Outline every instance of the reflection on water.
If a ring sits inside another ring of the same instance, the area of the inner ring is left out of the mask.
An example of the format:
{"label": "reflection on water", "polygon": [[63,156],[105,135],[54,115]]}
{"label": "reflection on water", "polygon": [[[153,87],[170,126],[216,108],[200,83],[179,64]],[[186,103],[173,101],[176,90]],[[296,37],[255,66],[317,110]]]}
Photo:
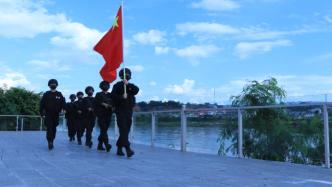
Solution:
{"label": "reflection on water", "polygon": [[[221,132],[222,124],[213,124],[188,124],[187,131],[187,150],[189,151],[203,153],[214,154],[218,154],[218,150],[221,142],[218,142]],[[180,150],[181,138],[181,132],[180,123],[178,124],[160,124],[156,126],[155,146]],[[151,124],[143,123],[136,123],[134,127],[133,142],[138,144],[151,145]],[[116,140],[115,135],[114,124],[112,124],[108,132],[110,139]],[[97,136],[99,132],[99,128],[94,128],[94,135]],[[226,140],[225,145],[228,146],[232,143]],[[235,156],[231,153],[227,153],[228,156]]]}

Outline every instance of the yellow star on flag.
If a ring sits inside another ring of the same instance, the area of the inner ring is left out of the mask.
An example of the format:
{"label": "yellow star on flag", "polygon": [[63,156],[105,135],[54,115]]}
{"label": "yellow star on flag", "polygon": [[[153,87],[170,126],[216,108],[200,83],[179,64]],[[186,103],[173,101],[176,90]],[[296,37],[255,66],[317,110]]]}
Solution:
{"label": "yellow star on flag", "polygon": [[118,22],[118,16],[116,16],[116,17],[113,24],[112,29],[115,29],[115,27],[119,27]]}

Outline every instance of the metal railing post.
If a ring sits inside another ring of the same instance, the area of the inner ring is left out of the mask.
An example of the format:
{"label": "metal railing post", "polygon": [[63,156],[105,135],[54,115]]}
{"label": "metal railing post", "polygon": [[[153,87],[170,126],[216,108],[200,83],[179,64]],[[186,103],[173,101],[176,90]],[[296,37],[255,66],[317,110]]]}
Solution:
{"label": "metal railing post", "polygon": [[114,140],[116,141],[118,139],[119,135],[119,129],[118,128],[116,115],[115,114],[114,121],[115,119],[114,125],[115,123],[114,130]]}
{"label": "metal railing post", "polygon": [[152,129],[151,134],[151,147],[152,147],[156,146],[154,145],[155,141],[155,137],[156,125],[156,115],[153,111],[151,114],[151,131]]}
{"label": "metal railing post", "polygon": [[186,143],[187,127],[187,120],[186,116],[185,111],[186,106],[184,104],[181,111],[181,150],[182,152],[186,152]]}
{"label": "metal railing post", "polygon": [[328,116],[327,105],[325,105],[327,104],[323,105],[323,110],[324,126],[324,137],[325,153],[325,166],[328,168],[330,168],[330,153],[329,136],[329,121]]}
{"label": "metal railing post", "polygon": [[135,119],[136,119],[134,115],[132,117],[132,123],[130,131],[130,137],[129,135],[131,143],[133,143],[134,137],[133,133],[134,133]]}
{"label": "metal railing post", "polygon": [[43,119],[44,118],[40,117],[40,131],[42,131]]}
{"label": "metal railing post", "polygon": [[239,108],[237,112],[238,112],[238,157],[243,158],[243,125],[242,116],[242,112]]}
{"label": "metal railing post", "polygon": [[16,131],[18,131],[19,121],[19,115],[17,115],[16,118]]}
{"label": "metal railing post", "polygon": [[65,117],[66,116],[62,116],[63,120],[62,129],[62,131],[66,131],[66,129],[67,129],[68,132],[68,129],[65,127],[67,127],[67,121]]}
{"label": "metal railing post", "polygon": [[22,117],[21,120],[21,133],[23,131],[24,119],[24,117]]}

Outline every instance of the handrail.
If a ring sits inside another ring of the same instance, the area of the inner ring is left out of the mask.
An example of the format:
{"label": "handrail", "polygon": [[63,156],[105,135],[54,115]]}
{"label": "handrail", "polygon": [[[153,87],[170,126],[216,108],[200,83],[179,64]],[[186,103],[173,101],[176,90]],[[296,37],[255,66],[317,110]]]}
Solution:
{"label": "handrail", "polygon": [[[324,145],[325,159],[325,167],[330,168],[330,157],[329,134],[329,118],[327,109],[332,107],[332,103],[328,102],[311,102],[313,103],[293,104],[265,105],[263,106],[225,106],[221,108],[207,108],[193,109],[189,109],[184,106],[182,109],[164,110],[146,111],[138,112],[134,112],[134,116],[141,115],[151,115],[152,119],[151,124],[151,146],[155,145],[156,124],[156,120],[157,114],[166,113],[179,113],[181,117],[181,150],[185,152],[186,150],[187,116],[187,112],[202,112],[211,111],[216,112],[233,111],[237,111],[238,121],[238,155],[240,158],[243,157],[242,148],[243,150],[243,130],[242,111],[254,109],[264,109],[281,108],[304,107],[322,107],[323,111],[322,111],[324,123]],[[40,118],[40,130],[42,130],[42,126],[43,118],[38,115],[0,115],[0,117],[16,117],[16,131],[19,131],[19,117],[21,117],[21,124],[20,129],[22,132],[24,129],[24,118]],[[64,127],[65,119],[62,124],[62,128]],[[64,118],[63,113],[59,117]],[[135,120],[132,121],[135,123]]]}
{"label": "handrail", "polygon": [[[317,107],[327,105],[327,107],[332,107],[332,105],[331,103],[319,102],[312,102],[314,103],[295,104],[287,104],[271,105],[251,106],[227,106],[220,108],[210,108],[190,109],[186,109],[183,111],[188,112],[193,112],[212,111],[218,111],[233,110],[235,111],[241,109],[239,110],[256,109],[260,109],[279,108],[283,108],[302,107],[316,106]],[[136,114],[142,114],[161,113],[167,113],[180,112],[183,110],[179,109],[176,109],[172,110],[157,110],[147,111],[143,111],[133,112]]]}

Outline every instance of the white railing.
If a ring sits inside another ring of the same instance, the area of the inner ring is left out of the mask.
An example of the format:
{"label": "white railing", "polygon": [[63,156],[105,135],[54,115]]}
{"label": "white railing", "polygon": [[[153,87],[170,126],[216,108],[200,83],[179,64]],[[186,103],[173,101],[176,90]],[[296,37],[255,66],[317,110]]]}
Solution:
{"label": "white railing", "polygon": [[151,115],[151,146],[153,147],[155,146],[156,124],[156,115],[163,113],[177,113],[177,112],[181,114],[181,151],[186,152],[187,148],[186,149],[187,142],[186,144],[187,128],[187,113],[192,112],[212,111],[216,112],[227,111],[236,111],[238,120],[238,157],[243,158],[243,122],[242,115],[243,111],[253,109],[271,109],[281,108],[304,107],[311,107],[315,106],[318,107],[322,107],[323,111],[324,128],[323,133],[324,131],[324,149],[325,163],[325,167],[330,168],[330,153],[329,130],[329,125],[328,112],[327,108],[332,105],[322,102],[318,102],[316,103],[301,104],[287,105],[278,105],[256,106],[227,107],[221,108],[217,108],[195,109],[187,109],[183,106],[182,110],[167,110],[163,111],[141,112],[136,112],[135,115],[140,115],[140,114],[144,115],[149,114]]}
{"label": "white railing", "polygon": [[[192,112],[212,111],[215,112],[233,111],[237,112],[238,124],[238,157],[243,158],[243,124],[242,115],[243,111],[253,109],[262,109],[281,108],[304,107],[310,107],[314,106],[318,107],[322,107],[322,111],[324,124],[324,145],[325,167],[330,168],[330,153],[329,130],[328,107],[330,104],[323,102],[317,102],[317,103],[286,105],[253,106],[230,107],[218,108],[194,109],[186,109],[184,105],[181,110],[166,110],[162,111],[140,112],[135,112],[133,118],[133,123],[130,135],[130,138],[133,142],[134,136],[135,116],[142,115],[151,115],[151,140],[150,145],[155,148],[156,134],[156,118],[158,114],[167,113],[180,113],[181,133],[181,138],[180,143],[181,151],[186,152],[187,148],[187,140],[186,142],[187,134],[187,113]],[[24,115],[0,115],[0,117],[16,117],[16,131],[24,131],[24,118],[40,118],[40,125],[39,130],[42,131],[43,129],[43,120],[40,116]],[[61,116],[62,120],[62,124],[59,125],[59,130],[66,130],[65,125],[65,120],[64,116]],[[115,140],[119,134],[115,118],[113,118],[115,121],[115,128],[114,126],[115,134]],[[18,120],[21,119],[21,121]]]}

